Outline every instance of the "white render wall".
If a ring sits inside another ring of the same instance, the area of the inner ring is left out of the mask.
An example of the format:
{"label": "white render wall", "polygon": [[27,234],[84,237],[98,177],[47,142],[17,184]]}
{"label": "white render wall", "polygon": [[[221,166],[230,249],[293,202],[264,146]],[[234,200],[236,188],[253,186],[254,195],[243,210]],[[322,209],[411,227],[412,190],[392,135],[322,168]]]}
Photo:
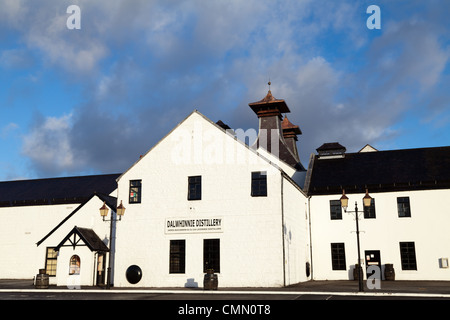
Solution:
{"label": "white render wall", "polygon": [[[370,193],[369,189],[369,193],[375,200],[376,219],[364,219],[362,200],[364,194],[346,194],[349,198],[349,206],[348,211],[354,211],[355,201],[358,201],[358,209],[361,213],[359,222],[360,236],[361,258],[364,262],[364,250],[381,250],[382,275],[384,280],[384,265],[391,262],[394,266],[396,280],[450,280],[450,268],[440,268],[439,258],[450,258],[450,234],[448,230],[450,223],[450,212],[446,203],[450,196],[450,190],[409,191],[405,192]],[[330,200],[339,200],[341,195],[326,196],[312,196],[311,201],[311,212],[314,279],[319,280],[340,280],[353,279],[352,271],[357,260],[356,233],[356,224],[353,213],[342,213],[343,220],[330,220]],[[417,270],[402,270],[399,242],[415,242]],[[347,270],[343,271],[332,270],[331,259],[331,243],[345,242],[345,250]],[[397,204],[397,197],[410,197],[411,217],[398,217]]]}
{"label": "white render wall", "polygon": [[[69,247],[62,247],[58,253],[57,274],[53,279],[52,283],[72,289],[79,289],[83,286],[91,286],[95,285],[96,275],[95,271],[96,269],[96,253],[91,251],[87,246],[78,246],[74,249]],[[69,275],[69,261],[73,255],[78,255],[80,259],[80,275]]]}
{"label": "white render wall", "polygon": [[0,225],[0,279],[33,279],[40,269],[45,267],[45,246],[36,247],[36,243],[40,240],[62,220],[74,210],[78,206],[75,204],[65,204],[63,205],[29,206],[11,207],[6,207],[0,208],[0,218],[2,222]]}
{"label": "white render wall", "polygon": [[285,285],[293,284],[306,281],[310,279],[306,273],[306,263],[311,261],[310,257],[309,234],[308,199],[304,195],[299,193],[298,188],[287,179],[283,177],[283,183],[282,187],[283,193],[283,212],[284,220],[283,224],[285,256],[285,268],[286,280]]}
{"label": "white render wall", "polygon": [[[295,248],[303,248],[301,243],[304,231],[303,220],[291,216],[304,214],[304,201],[299,201],[298,197],[304,197],[300,190],[287,187],[291,183],[284,181],[284,203],[286,207],[284,217],[292,237],[286,256],[286,264],[290,269],[284,281],[283,254],[283,239],[281,181],[281,171],[267,162],[255,157],[255,153],[215,126],[195,111],[125,173],[120,178],[118,188],[118,201],[122,200],[127,209],[125,215],[117,227],[117,240],[115,286],[133,286],[125,279],[125,272],[130,265],[137,265],[142,269],[143,277],[135,286],[164,287],[203,286],[203,239],[220,239],[220,261],[219,286],[226,287],[259,286],[277,286],[306,279],[296,272],[296,262],[301,259],[300,255],[292,253]],[[223,225],[222,232],[166,234],[165,229],[166,218],[203,219],[221,218]],[[170,240],[186,240],[185,274],[169,274],[169,252]],[[251,171],[267,171],[268,197],[251,197]],[[202,176],[202,200],[187,201],[188,176]],[[140,204],[128,204],[129,180],[142,179],[142,199]]]}

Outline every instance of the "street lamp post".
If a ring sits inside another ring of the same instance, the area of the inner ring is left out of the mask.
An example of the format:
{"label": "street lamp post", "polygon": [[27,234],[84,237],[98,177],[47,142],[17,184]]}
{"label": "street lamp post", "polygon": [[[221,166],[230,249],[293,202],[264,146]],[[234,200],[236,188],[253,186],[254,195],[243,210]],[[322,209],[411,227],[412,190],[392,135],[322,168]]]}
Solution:
{"label": "street lamp post", "polygon": [[110,225],[109,252],[110,251],[108,262],[107,275],[107,289],[110,289],[112,277],[111,271],[112,267],[112,240],[113,226],[113,222],[115,222],[120,221],[122,216],[124,215],[125,209],[121,201],[120,205],[116,208],[116,218],[111,211],[111,219],[108,220],[104,218],[108,215],[109,210],[107,206],[106,207],[106,202],[104,202],[102,207],[98,210],[100,210],[100,214],[102,217],[103,221],[107,221],[111,222]]}
{"label": "street lamp post", "polygon": [[[363,292],[364,290],[362,275],[361,258],[360,252],[359,221],[357,202],[355,200],[355,211],[347,211],[349,198],[345,195],[345,191],[343,188],[343,194],[341,198],[340,199],[342,208],[344,209],[344,212],[349,213],[353,213],[355,214],[356,226],[357,246],[357,250],[358,262],[356,266],[354,266],[358,268],[358,276],[359,292]],[[363,199],[363,203],[364,207],[370,207],[372,198],[368,195],[368,191],[366,188],[366,193]]]}

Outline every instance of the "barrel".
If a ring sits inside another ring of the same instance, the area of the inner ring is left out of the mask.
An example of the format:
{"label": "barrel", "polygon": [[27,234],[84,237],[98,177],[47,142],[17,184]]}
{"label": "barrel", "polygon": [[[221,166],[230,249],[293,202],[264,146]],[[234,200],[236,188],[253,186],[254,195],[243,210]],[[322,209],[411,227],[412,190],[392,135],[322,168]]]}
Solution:
{"label": "barrel", "polygon": [[393,265],[394,264],[385,264],[385,271],[384,269],[385,280],[390,281],[394,281],[395,279],[395,271]]}
{"label": "barrel", "polygon": [[218,279],[217,274],[216,274],[209,272],[205,274],[204,279],[204,290],[217,290],[218,286]]}
{"label": "barrel", "polygon": [[45,273],[45,269],[39,269],[39,274],[36,275],[35,284],[35,288],[38,289],[47,289],[49,286],[49,275]]}

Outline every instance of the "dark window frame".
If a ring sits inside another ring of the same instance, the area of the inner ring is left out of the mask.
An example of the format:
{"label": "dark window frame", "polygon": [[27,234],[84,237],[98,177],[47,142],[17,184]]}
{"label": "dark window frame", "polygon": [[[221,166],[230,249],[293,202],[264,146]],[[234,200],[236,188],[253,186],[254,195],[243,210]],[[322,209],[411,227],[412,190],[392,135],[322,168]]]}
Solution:
{"label": "dark window frame", "polygon": [[192,201],[193,200],[201,200],[202,196],[202,176],[189,176],[188,179],[188,200]]}
{"label": "dark window frame", "polygon": [[142,195],[142,180],[130,180],[129,191],[129,203],[132,204],[141,203]]}
{"label": "dark window frame", "polygon": [[409,242],[400,242],[399,244],[400,250],[401,264],[402,270],[417,270],[417,263],[416,258],[415,243],[411,241]]}
{"label": "dark window frame", "polygon": [[397,197],[397,205],[398,217],[401,218],[407,217],[411,217],[411,211],[410,198],[408,197]]}
{"label": "dark window frame", "polygon": [[257,171],[251,173],[251,196],[254,197],[267,197],[267,172],[265,171]]}
{"label": "dark window frame", "polygon": [[364,219],[376,219],[375,201],[375,200],[373,197],[371,200],[371,204],[369,207],[365,207],[364,205]]}
{"label": "dark window frame", "polygon": [[331,243],[331,254],[332,270],[340,271],[342,270],[346,270],[346,264],[345,247],[345,243]]}
{"label": "dark window frame", "polygon": [[186,240],[170,240],[169,265],[169,274],[185,274],[186,249]]}
{"label": "dark window frame", "polygon": [[46,274],[47,274],[52,277],[56,276],[57,268],[57,259],[58,255],[57,251],[54,251],[55,247],[47,247],[46,250],[46,255],[45,266]]}
{"label": "dark window frame", "polygon": [[330,200],[330,219],[333,220],[342,220],[342,208],[340,200]]}
{"label": "dark window frame", "polygon": [[211,269],[216,273],[220,273],[220,239],[204,239],[203,248],[203,272],[206,274],[207,270]]}

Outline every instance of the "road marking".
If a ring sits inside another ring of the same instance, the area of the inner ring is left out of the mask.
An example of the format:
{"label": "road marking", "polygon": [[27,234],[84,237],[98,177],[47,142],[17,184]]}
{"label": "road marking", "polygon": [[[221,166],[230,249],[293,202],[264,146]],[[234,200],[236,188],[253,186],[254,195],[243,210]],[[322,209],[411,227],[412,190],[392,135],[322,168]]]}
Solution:
{"label": "road marking", "polygon": [[127,293],[134,294],[183,294],[228,295],[309,295],[340,296],[372,296],[395,297],[412,297],[445,298],[450,298],[450,294],[426,293],[401,293],[379,292],[336,292],[304,291],[280,291],[276,290],[264,291],[255,290],[251,291],[243,291],[229,290],[225,291],[217,290],[187,290],[145,289],[113,289],[109,290],[101,289],[66,289],[0,289],[0,293],[68,293],[72,294],[81,293],[98,293],[123,294]]}

